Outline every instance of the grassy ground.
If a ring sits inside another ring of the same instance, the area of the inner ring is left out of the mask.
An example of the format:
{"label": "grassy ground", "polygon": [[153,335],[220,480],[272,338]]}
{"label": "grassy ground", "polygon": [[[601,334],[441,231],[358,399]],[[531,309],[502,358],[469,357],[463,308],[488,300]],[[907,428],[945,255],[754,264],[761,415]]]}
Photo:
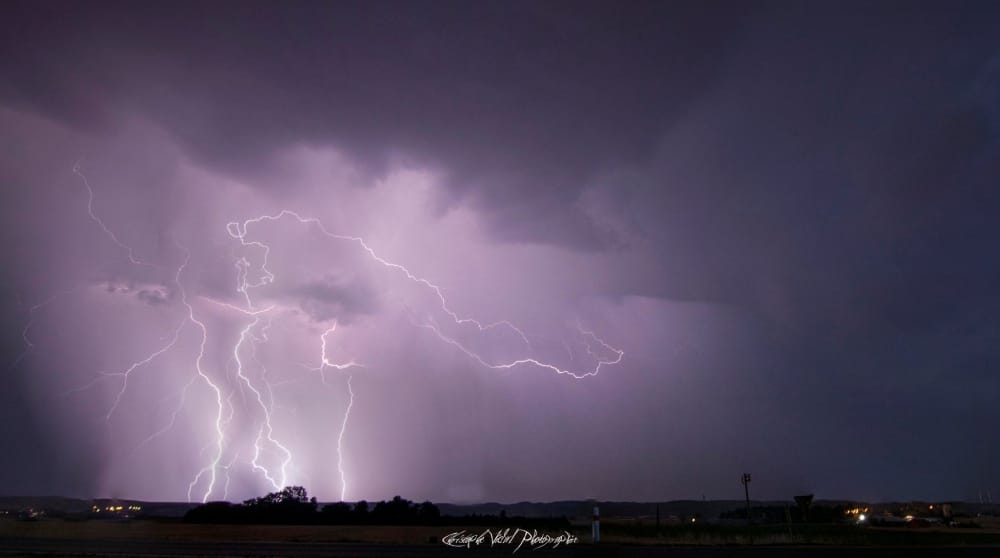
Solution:
{"label": "grassy ground", "polygon": [[235,541],[306,542],[360,542],[400,544],[421,544],[431,542],[433,537],[439,538],[460,528],[413,526],[295,526],[273,525],[199,525],[170,522],[136,520],[123,522],[94,520],[86,521],[45,520],[33,522],[6,521],[0,521],[0,539],[7,537],[34,537],[80,539],[140,539],[154,541],[194,541],[217,542]]}
{"label": "grassy ground", "polygon": [[[486,527],[412,526],[348,526],[196,525],[177,522],[138,520],[123,522],[94,520],[88,521],[45,520],[34,522],[0,520],[0,538],[51,538],[96,540],[123,539],[155,541],[254,542],[337,542],[403,544],[437,544],[445,534],[462,530],[472,533],[482,532]],[[602,541],[611,544],[714,545],[840,545],[863,546],[1000,546],[1000,529],[925,528],[921,529],[864,527],[829,525],[793,525],[790,533],[787,526],[755,526],[751,528],[702,524],[662,526],[658,533],[654,524],[618,523],[612,520],[602,521]],[[583,542],[590,542],[590,526],[578,525],[571,530]]]}
{"label": "grassy ground", "polygon": [[965,529],[945,527],[912,528],[900,527],[865,527],[849,525],[760,525],[751,527],[714,525],[708,524],[662,526],[658,532],[655,524],[618,523],[606,520],[602,525],[602,541],[623,543],[691,545],[734,545],[746,544],[769,545],[840,545],[863,546],[974,546],[985,545],[1000,546],[1000,529]]}

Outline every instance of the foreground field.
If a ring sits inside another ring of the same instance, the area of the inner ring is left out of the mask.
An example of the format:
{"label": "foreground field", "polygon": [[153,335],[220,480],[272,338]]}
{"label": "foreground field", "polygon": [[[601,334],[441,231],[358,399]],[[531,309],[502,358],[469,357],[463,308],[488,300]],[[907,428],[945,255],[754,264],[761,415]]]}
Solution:
{"label": "foreground field", "polygon": [[828,524],[758,525],[750,528],[709,524],[665,526],[658,530],[654,524],[612,520],[603,522],[602,529],[605,541],[629,544],[709,545],[780,545],[905,547],[922,546],[995,546],[1000,548],[1000,529],[992,527],[971,529],[942,526],[919,528],[897,527],[878,527]]}
{"label": "foreground field", "polygon": [[[176,522],[138,521],[121,522],[47,520],[32,522],[0,521],[0,556],[305,556],[367,556],[510,555],[514,545],[484,545],[453,549],[440,542],[446,534],[462,530],[478,534],[484,527],[412,526],[271,526],[193,525]],[[573,529],[580,542],[560,548],[520,549],[518,555],[611,556],[739,557],[816,555],[823,556],[958,556],[963,557],[996,556],[1000,549],[1000,532],[918,531],[871,529],[845,529],[834,527],[799,528],[790,535],[779,530],[760,528],[752,530],[710,527],[664,529],[658,537],[651,527],[608,523],[601,546],[589,544],[589,530]]]}
{"label": "foreground field", "polygon": [[[314,558],[403,556],[421,558],[436,556],[508,556],[514,554],[510,547],[450,548],[439,545],[388,545],[337,543],[243,542],[151,541],[124,539],[98,540],[50,539],[46,538],[0,539],[0,556],[49,556],[224,557],[287,557]],[[799,556],[882,558],[929,558],[933,557],[976,558],[996,557],[996,548],[984,547],[813,547],[791,546],[634,546],[603,544],[598,546],[578,545],[556,549],[522,550],[516,555],[610,557],[627,557],[646,558],[664,556],[679,558],[762,558],[767,557],[788,558]]]}
{"label": "foreground field", "polygon": [[73,521],[47,520],[31,522],[8,521],[0,521],[0,538],[57,538],[87,540],[124,540],[218,542],[238,541],[247,542],[290,542],[426,544],[432,539],[456,530],[445,527],[405,526],[332,526],[236,525],[205,525],[155,521]]}

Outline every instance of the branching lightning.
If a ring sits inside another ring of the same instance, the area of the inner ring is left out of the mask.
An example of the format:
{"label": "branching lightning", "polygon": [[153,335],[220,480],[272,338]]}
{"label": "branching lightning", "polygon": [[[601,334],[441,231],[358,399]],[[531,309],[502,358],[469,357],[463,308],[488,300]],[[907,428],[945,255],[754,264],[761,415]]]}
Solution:
{"label": "branching lightning", "polygon": [[[487,324],[471,318],[462,318],[450,308],[441,288],[428,280],[417,276],[404,266],[381,258],[361,237],[341,235],[330,232],[319,219],[312,217],[303,217],[295,211],[284,209],[277,214],[260,216],[241,222],[231,222],[227,224],[227,230],[232,237],[240,240],[243,245],[261,248],[263,252],[261,265],[262,277],[257,284],[249,285],[250,288],[274,282],[275,276],[267,267],[270,247],[258,241],[246,241],[248,226],[265,221],[277,221],[285,217],[293,218],[303,225],[313,225],[324,235],[332,239],[356,243],[377,263],[403,273],[407,279],[425,286],[435,294],[442,310],[446,314],[458,325],[473,324],[480,332],[503,326],[516,333],[527,346],[531,344],[523,331],[507,320],[502,320]],[[244,288],[248,287],[244,282]]]}
{"label": "branching lightning", "polygon": [[432,331],[437,337],[447,344],[451,345],[484,367],[498,370],[509,369],[524,365],[534,366],[552,371],[561,375],[567,375],[576,379],[582,379],[589,376],[594,376],[599,373],[603,365],[611,365],[619,363],[623,357],[623,351],[615,349],[589,332],[581,332],[586,335],[591,336],[606,349],[616,354],[614,360],[605,360],[594,354],[588,342],[588,353],[594,357],[597,363],[593,369],[585,372],[576,372],[531,358],[524,358],[502,363],[491,363],[453,338],[444,334],[437,325],[430,321],[422,323],[415,323],[416,326]]}
{"label": "branching lightning", "polygon": [[[430,331],[445,345],[453,348],[484,368],[499,370],[521,367],[533,367],[576,379],[597,375],[603,367],[618,364],[625,354],[578,325],[578,332],[594,365],[585,369],[565,368],[532,356],[535,350],[525,332],[507,319],[487,323],[460,315],[451,308],[442,287],[381,256],[360,237],[332,233],[319,219],[284,209],[277,213],[227,223],[225,229],[231,239],[237,240],[244,253],[234,255],[235,293],[241,300],[240,305],[206,295],[194,295],[197,299],[238,314],[242,323],[229,362],[235,364],[235,378],[227,373],[215,381],[207,371],[205,361],[209,343],[209,327],[197,314],[181,279],[191,260],[191,252],[183,248],[184,259],[172,275],[179,303],[184,310],[183,318],[163,344],[153,352],[117,372],[101,372],[96,379],[75,391],[87,389],[108,378],[120,378],[120,386],[104,419],[110,422],[129,391],[129,379],[135,372],[168,352],[179,348],[182,334],[186,327],[193,326],[199,333],[196,352],[193,356],[193,371],[177,396],[178,402],[165,426],[142,440],[135,449],[144,446],[173,428],[188,399],[188,392],[195,383],[203,384],[213,399],[210,443],[202,449],[210,452],[207,462],[198,470],[188,486],[187,497],[205,502],[215,494],[220,483],[223,498],[228,497],[232,468],[237,464],[240,453],[227,439],[227,430],[237,414],[232,400],[237,388],[251,392],[243,400],[244,409],[253,413],[256,435],[253,440],[252,457],[244,462],[277,491],[289,484],[289,471],[296,472],[292,450],[278,439],[273,415],[276,408],[273,386],[282,383],[269,381],[267,369],[257,355],[258,345],[267,342],[276,304],[261,304],[255,299],[254,290],[276,283],[279,279],[269,267],[270,244],[263,240],[249,238],[249,229],[263,222],[276,222],[286,218],[315,229],[329,239],[354,245],[372,262],[425,289],[436,298],[436,306],[451,323],[444,329],[430,316],[411,322],[418,328]],[[330,320],[316,339],[319,350],[318,365],[306,368],[319,373],[322,384],[327,385],[327,370],[346,374],[347,403],[336,439],[337,461],[341,501],[347,498],[348,486],[343,445],[355,399],[350,369],[364,367],[354,359],[335,359],[330,353],[329,338],[337,332],[338,320]],[[454,329],[483,333],[495,329],[516,336],[528,354],[512,360],[499,361],[485,357],[445,331]],[[167,271],[139,258],[133,249],[116,235],[94,209],[94,193],[78,161],[72,172],[80,177],[87,192],[87,211],[90,218],[114,244],[123,250],[131,264]],[[28,322],[23,331],[25,353],[35,346],[28,332],[33,327],[36,311],[56,298],[80,289],[59,292],[30,309]],[[564,343],[572,363],[574,352]],[[225,474],[224,483],[219,482],[219,474]],[[227,452],[231,455],[224,464],[223,459]],[[278,465],[270,468],[264,461]]]}
{"label": "branching lightning", "polygon": [[29,333],[33,326],[37,312],[50,304],[60,297],[72,294],[80,290],[79,286],[78,288],[61,290],[54,293],[42,301],[30,307],[28,311],[28,318],[22,331],[22,339],[24,343],[24,348],[11,364],[11,368],[16,368],[21,361],[28,355],[35,346],[29,335]]}
{"label": "branching lightning", "polygon": [[176,422],[177,417],[185,404],[188,391],[198,377],[196,374],[192,374],[189,380],[181,390],[178,396],[178,403],[172,412],[170,420],[164,427],[148,436],[138,444],[133,451],[137,450],[172,429]]}
{"label": "branching lightning", "polygon": [[120,403],[122,398],[127,390],[129,377],[136,369],[150,363],[151,361],[173,348],[176,344],[179,338],[181,331],[187,322],[181,322],[174,331],[172,339],[163,347],[141,360],[134,362],[122,372],[110,373],[110,375],[121,377],[121,387],[111,407],[106,415],[105,420],[109,421]]}
{"label": "branching lightning", "polygon": [[[485,324],[472,318],[463,318],[450,308],[441,287],[424,278],[417,276],[403,265],[386,260],[380,256],[360,237],[333,234],[318,218],[304,217],[294,211],[284,209],[275,214],[258,216],[241,222],[229,222],[226,227],[228,233],[245,247],[258,248],[261,252],[261,278],[252,284],[248,281],[250,262],[244,257],[237,260],[238,290],[245,298],[249,309],[254,308],[249,290],[273,283],[277,277],[268,267],[268,259],[271,249],[269,245],[260,241],[247,239],[248,227],[266,221],[276,221],[289,217],[304,225],[312,225],[328,238],[357,244],[372,260],[383,266],[401,273],[409,280],[425,287],[434,293],[441,309],[457,326],[473,325],[481,332],[496,328],[504,327],[516,334],[530,350],[531,344],[525,333],[507,319]],[[603,365],[613,365],[619,363],[624,355],[623,351],[613,348],[591,332],[580,329],[581,335],[591,338],[605,349],[616,355],[614,359],[608,360],[596,356],[588,342],[587,347],[588,353],[595,358],[596,364],[592,370],[576,372],[533,358],[522,358],[500,363],[490,362],[452,337],[445,335],[432,320],[416,325],[434,332],[440,340],[454,347],[484,367],[498,370],[524,366],[533,366],[578,379],[598,375]],[[338,471],[341,477],[342,501],[346,495],[346,481],[343,465],[342,440],[346,429],[354,395],[349,376],[348,383],[350,398],[338,440]],[[353,360],[342,364],[332,363],[327,356],[327,336],[335,331],[337,326],[336,322],[320,336],[321,348],[321,363],[318,369],[322,375],[326,367],[342,370],[357,365]]]}
{"label": "branching lightning", "polygon": [[[231,222],[227,224],[227,230],[231,236],[239,240],[244,246],[261,248],[262,252],[262,279],[255,285],[242,284],[244,294],[246,289],[271,283],[275,280],[275,276],[268,268],[269,246],[259,241],[247,241],[248,226],[265,221],[277,221],[286,217],[293,218],[301,224],[314,226],[324,235],[332,239],[355,243],[377,263],[401,273],[409,280],[422,285],[434,293],[438,300],[441,310],[459,326],[473,324],[480,332],[500,327],[508,328],[530,347],[530,342],[524,332],[508,320],[502,320],[486,324],[472,318],[463,318],[450,308],[441,287],[424,278],[417,276],[403,265],[386,260],[380,256],[360,237],[341,235],[330,232],[319,219],[312,217],[304,217],[292,210],[283,209],[276,214],[259,216],[242,222]],[[617,355],[613,360],[597,359],[597,363],[593,369],[585,372],[575,372],[532,358],[525,358],[499,363],[491,363],[453,338],[447,336],[433,323],[418,324],[434,332],[442,341],[455,347],[483,366],[494,369],[505,369],[523,365],[534,366],[579,379],[598,374],[603,365],[619,364],[624,355],[623,351],[612,347],[592,333],[581,330],[581,334],[593,339],[605,348]],[[240,265],[244,277],[246,279],[246,265]]]}
{"label": "branching lightning", "polygon": [[87,178],[84,174],[81,169],[82,160],[78,160],[71,171],[80,177],[87,191],[88,197],[87,207],[89,216],[115,244],[125,251],[130,262],[137,265],[156,267],[141,260],[136,257],[132,248],[121,241],[115,234],[95,212],[93,207],[94,201],[94,193]]}
{"label": "branching lightning", "polygon": [[204,323],[196,318],[193,307],[188,300],[186,291],[180,279],[182,273],[190,259],[190,254],[188,251],[184,261],[178,269],[174,279],[181,295],[181,303],[187,310],[188,320],[199,328],[201,335],[198,354],[195,361],[195,367],[198,375],[214,393],[217,407],[217,412],[215,421],[216,439],[216,453],[210,464],[201,469],[189,485],[187,496],[190,502],[193,490],[205,473],[209,474],[209,481],[201,502],[207,502],[215,486],[218,466],[223,454],[225,436],[222,425],[223,405],[222,391],[203,370],[202,363],[205,353],[208,335],[208,330]]}
{"label": "branching lightning", "polygon": [[[261,393],[244,373],[242,361],[240,357],[240,350],[251,331],[259,322],[259,318],[255,319],[241,331],[239,340],[234,350],[234,359],[237,365],[237,374],[247,387],[253,393],[262,412],[264,419],[255,442],[255,451],[252,463],[254,470],[260,471],[277,491],[287,485],[287,467],[292,458],[291,452],[274,437],[274,430],[271,417],[271,410],[265,402]],[[266,467],[260,465],[259,460],[262,449],[261,441],[264,436],[268,442],[278,448],[284,455],[280,470],[280,480],[274,478]],[[250,335],[252,344],[254,338]]]}
{"label": "branching lightning", "polygon": [[332,325],[320,335],[321,350],[319,366],[309,369],[320,373],[324,384],[326,383],[325,369],[331,368],[342,371],[352,367],[362,367],[362,365],[352,360],[342,363],[332,362],[328,356],[327,337],[336,331],[338,322],[334,321]]}

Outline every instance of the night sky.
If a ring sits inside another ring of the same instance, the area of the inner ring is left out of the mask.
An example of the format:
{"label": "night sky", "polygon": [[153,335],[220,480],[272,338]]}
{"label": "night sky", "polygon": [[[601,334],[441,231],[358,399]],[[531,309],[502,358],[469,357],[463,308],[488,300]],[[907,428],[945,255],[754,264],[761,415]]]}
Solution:
{"label": "night sky", "polygon": [[967,500],[1000,493],[1000,12],[996,2],[431,2],[4,2],[0,8],[0,449],[0,494],[187,500],[246,499],[288,484],[302,485],[321,500],[403,497],[457,502],[577,499],[640,500],[742,497],[741,473],[753,473],[752,497],[782,499],[813,492],[817,498]]}

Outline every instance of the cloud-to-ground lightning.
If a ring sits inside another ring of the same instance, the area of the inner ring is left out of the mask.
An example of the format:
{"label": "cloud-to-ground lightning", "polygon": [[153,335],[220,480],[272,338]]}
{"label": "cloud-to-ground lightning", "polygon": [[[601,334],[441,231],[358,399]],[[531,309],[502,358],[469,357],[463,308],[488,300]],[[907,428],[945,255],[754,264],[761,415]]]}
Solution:
{"label": "cloud-to-ground lightning", "polygon": [[235,464],[239,457],[239,452],[234,452],[234,453],[229,463],[221,467],[225,470],[226,480],[223,487],[223,500],[228,500],[228,496],[230,483],[231,479],[230,471]]}
{"label": "cloud-to-ground lightning", "polygon": [[[266,242],[247,239],[248,229],[251,225],[266,221],[277,221],[288,216],[301,224],[314,226],[327,238],[356,244],[374,261],[385,267],[401,273],[409,280],[427,288],[436,296],[441,310],[458,326],[473,325],[481,332],[500,327],[506,328],[518,336],[530,350],[531,344],[526,334],[509,320],[502,320],[486,324],[472,318],[462,317],[451,309],[441,287],[427,279],[416,275],[403,265],[384,259],[360,237],[336,234],[330,231],[318,218],[304,217],[295,211],[284,209],[275,214],[258,216],[241,222],[231,222],[225,227],[229,234],[244,246],[261,250],[261,278],[251,284],[249,280],[249,261],[243,256],[237,262],[238,292],[245,297],[248,309],[254,309],[249,290],[275,282],[277,278],[267,266],[271,248]],[[609,345],[591,332],[580,329],[581,335],[591,338],[616,356],[609,361],[595,355],[588,342],[587,349],[597,362],[592,370],[575,372],[531,357],[520,358],[504,362],[490,362],[455,339],[446,335],[431,321],[416,325],[432,331],[445,343],[453,346],[484,367],[500,370],[523,366],[533,366],[578,379],[598,375],[603,365],[615,365],[623,359],[624,352]],[[346,429],[354,397],[350,376],[347,382],[350,398],[338,440],[338,471],[341,477],[341,500],[346,497],[346,478],[343,466],[343,455],[342,440]],[[327,356],[327,335],[335,332],[337,325],[335,321],[320,337],[321,347],[321,363],[318,369],[322,373],[327,366],[341,370],[358,365],[353,361],[341,364],[331,362]]]}
{"label": "cloud-to-ground lightning", "polygon": [[[258,346],[266,341],[279,304],[258,302],[255,290],[283,280],[268,267],[272,246],[266,238],[250,237],[252,227],[263,222],[287,219],[317,230],[328,239],[354,245],[368,260],[426,290],[451,325],[444,329],[430,316],[413,322],[414,326],[431,331],[444,345],[454,348],[479,365],[493,370],[532,367],[577,379],[597,375],[604,367],[620,363],[625,354],[578,325],[578,331],[594,364],[588,368],[576,369],[563,367],[534,356],[535,349],[525,331],[506,319],[486,323],[453,311],[442,287],[403,265],[383,258],[362,237],[336,234],[317,218],[304,216],[286,208],[276,213],[227,223],[225,229],[231,239],[237,240],[244,253],[234,255],[236,304],[219,298],[187,291],[182,279],[191,261],[191,252],[178,246],[185,256],[171,278],[178,297],[171,297],[182,309],[183,318],[157,349],[116,372],[104,372],[81,389],[88,389],[103,379],[120,378],[121,383],[104,418],[110,422],[129,392],[129,377],[169,351],[185,346],[180,340],[185,328],[192,326],[199,334],[192,353],[193,369],[177,395],[177,403],[167,424],[141,441],[136,450],[172,429],[188,401],[188,393],[195,384],[203,385],[211,397],[209,440],[207,461],[195,472],[186,492],[188,500],[206,501],[218,492],[228,498],[232,467],[242,462],[277,491],[290,483],[290,471],[297,471],[291,446],[280,441],[274,420],[275,396],[267,369],[257,355]],[[337,462],[341,500],[348,498],[347,458],[343,452],[355,399],[351,369],[363,367],[355,358],[333,358],[330,340],[339,333],[337,319],[327,320],[316,339],[319,364],[307,367],[319,373],[321,383],[328,386],[327,371],[346,375],[347,400],[336,438]],[[232,313],[225,316],[229,323],[239,320],[238,337],[230,349],[229,362],[235,365],[235,376],[210,374],[206,360],[212,330],[195,309],[195,299]],[[503,331],[518,338],[525,355],[509,360],[489,359],[447,332],[453,328],[472,332]],[[105,222],[94,209],[94,191],[78,163],[72,168],[87,190],[87,214],[111,241],[124,251],[131,264],[169,272],[140,258]],[[233,400],[236,390],[249,392],[242,403],[256,434],[248,451],[241,452],[226,435],[237,415]],[[72,290],[58,293],[31,309],[23,335],[27,351],[34,346],[28,335],[37,309],[59,296],[76,292]],[[220,473],[225,475],[224,484],[219,481]]]}
{"label": "cloud-to-ground lightning", "polygon": [[[254,446],[254,456],[251,462],[254,469],[261,472],[277,491],[287,485],[287,467],[292,458],[291,452],[274,437],[274,429],[272,423],[271,410],[265,402],[261,392],[254,385],[244,371],[243,362],[240,353],[244,343],[249,337],[254,344],[254,338],[250,332],[259,322],[259,318],[254,318],[240,333],[239,341],[234,349],[233,357],[237,365],[237,374],[240,379],[254,395],[263,416],[263,423],[260,427]],[[263,438],[269,443],[280,450],[284,457],[281,463],[279,479],[274,478],[269,469],[260,464],[259,460],[263,449],[261,444]]]}
{"label": "cloud-to-ground lightning", "polygon": [[[173,279],[180,296],[180,300],[186,311],[186,319],[174,329],[172,338],[166,345],[132,364],[121,372],[103,373],[98,377],[121,377],[121,385],[104,419],[109,421],[128,390],[128,380],[133,372],[176,346],[182,329],[189,323],[198,327],[201,332],[199,350],[194,363],[197,375],[208,387],[214,393],[217,405],[215,423],[215,441],[216,451],[213,460],[199,471],[189,486],[188,495],[189,501],[194,488],[206,472],[209,478],[208,485],[202,501],[206,501],[214,490],[219,462],[222,457],[225,437],[222,424],[223,402],[222,390],[203,369],[203,363],[208,337],[208,330],[204,323],[195,316],[194,309],[187,297],[187,293],[181,281],[181,276],[190,259],[189,251],[183,262],[177,269]],[[77,161],[71,171],[80,178],[87,192],[87,211],[90,218],[112,242],[125,252],[130,264],[157,269],[161,268],[137,257],[134,248],[122,241],[97,213],[94,208],[94,191],[81,167],[83,161]],[[190,386],[190,381],[181,392],[179,404],[175,411],[167,428],[172,426],[181,407],[184,403],[187,391]],[[165,429],[151,435],[141,445],[161,434]],[[26,343],[31,346],[27,333],[30,320],[24,335]]]}
{"label": "cloud-to-ground lightning", "polygon": [[190,259],[190,253],[188,253],[184,261],[178,268],[175,278],[175,282],[179,290],[181,303],[187,310],[188,320],[199,328],[201,335],[199,346],[199,351],[195,360],[196,373],[214,393],[217,409],[215,421],[216,441],[216,453],[210,464],[202,468],[189,485],[187,497],[190,502],[193,490],[200,480],[203,474],[208,473],[209,479],[202,501],[206,502],[213,491],[215,486],[219,464],[223,454],[225,435],[223,429],[223,401],[222,390],[211,379],[202,367],[208,336],[208,330],[203,322],[196,318],[193,307],[188,300],[186,291],[181,282],[181,275]]}
{"label": "cloud-to-ground lightning", "polygon": [[343,419],[337,441],[337,446],[338,462],[337,467],[340,475],[341,489],[340,497],[341,501],[346,501],[347,486],[346,475],[344,470],[343,455],[343,439],[346,432],[349,419],[354,402],[354,392],[352,386],[352,376],[348,376],[347,382],[347,386],[349,397],[348,404],[345,410]]}

